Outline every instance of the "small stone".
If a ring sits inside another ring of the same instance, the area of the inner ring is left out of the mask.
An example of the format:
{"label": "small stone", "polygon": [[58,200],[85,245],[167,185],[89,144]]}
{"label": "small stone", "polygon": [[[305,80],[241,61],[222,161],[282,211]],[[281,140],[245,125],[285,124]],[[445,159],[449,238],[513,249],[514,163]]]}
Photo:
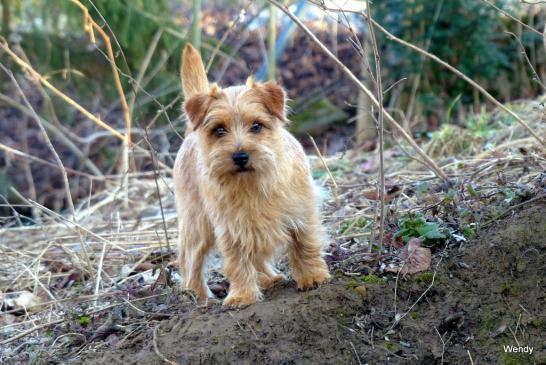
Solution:
{"label": "small stone", "polygon": [[360,296],[364,298],[366,295],[366,287],[362,285],[354,288],[354,291],[360,295]]}

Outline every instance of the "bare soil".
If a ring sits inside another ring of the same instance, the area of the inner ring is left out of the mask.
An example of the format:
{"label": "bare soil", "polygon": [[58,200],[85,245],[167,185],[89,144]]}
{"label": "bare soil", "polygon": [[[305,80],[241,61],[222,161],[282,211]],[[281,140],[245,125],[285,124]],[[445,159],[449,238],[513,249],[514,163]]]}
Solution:
{"label": "bare soil", "polygon": [[[267,293],[264,302],[236,310],[222,308],[219,303],[200,308],[190,304],[173,305],[170,319],[142,323],[132,334],[121,336],[111,335],[67,362],[91,364],[161,364],[166,359],[181,364],[439,364],[515,364],[546,364],[546,286],[544,273],[546,269],[546,202],[542,199],[512,212],[510,217],[493,224],[475,240],[436,255],[434,271],[396,280],[396,276],[351,276],[338,271],[332,283],[307,292],[298,292],[293,282],[282,283]],[[503,345],[533,346],[533,353],[504,353]]]}

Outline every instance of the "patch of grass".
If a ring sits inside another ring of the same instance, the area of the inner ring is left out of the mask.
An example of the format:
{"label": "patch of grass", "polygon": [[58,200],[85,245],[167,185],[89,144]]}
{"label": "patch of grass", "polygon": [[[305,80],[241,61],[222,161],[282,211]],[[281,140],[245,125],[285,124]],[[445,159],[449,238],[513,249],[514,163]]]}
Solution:
{"label": "patch of grass", "polygon": [[483,110],[480,114],[473,115],[468,121],[467,128],[471,135],[478,138],[486,138],[490,136],[494,133],[495,129],[489,124],[489,114]]}
{"label": "patch of grass", "polygon": [[521,353],[510,352],[507,352],[503,353],[503,364],[508,365],[517,365],[526,364],[530,363],[530,355],[527,353],[519,352]]}
{"label": "patch of grass", "polygon": [[411,318],[415,320],[419,320],[421,317],[421,315],[417,312],[412,312],[409,314]]}
{"label": "patch of grass", "polygon": [[359,217],[359,218],[344,220],[340,226],[339,231],[340,234],[344,234],[355,228],[363,228],[368,224],[368,220],[364,217]]}
{"label": "patch of grass", "polygon": [[91,318],[88,316],[85,315],[78,318],[78,321],[80,325],[85,326],[89,325],[91,322]]}
{"label": "patch of grass", "polygon": [[353,278],[346,284],[346,288],[352,290],[362,285],[362,283],[371,284],[381,285],[385,285],[387,282],[387,278],[377,276],[373,274],[366,274],[368,275],[364,275],[357,277]]}
{"label": "patch of grass", "polygon": [[368,274],[360,277],[360,280],[366,283],[370,283],[384,285],[386,284],[387,280],[386,278],[377,276],[373,274]]}
{"label": "patch of grass", "polygon": [[500,288],[500,293],[503,294],[507,296],[520,296],[524,293],[522,287],[513,283],[503,283]]}
{"label": "patch of grass", "polygon": [[476,228],[475,224],[469,224],[467,225],[463,225],[461,229],[461,232],[465,238],[470,239],[474,239],[476,236],[477,235]]}
{"label": "patch of grass", "polygon": [[435,275],[431,272],[423,272],[415,277],[415,281],[418,283],[425,283],[429,284],[432,283],[434,276]]}
{"label": "patch of grass", "polygon": [[530,321],[531,325],[535,327],[540,329],[541,328],[546,329],[546,320],[540,319],[541,318],[536,318]]}

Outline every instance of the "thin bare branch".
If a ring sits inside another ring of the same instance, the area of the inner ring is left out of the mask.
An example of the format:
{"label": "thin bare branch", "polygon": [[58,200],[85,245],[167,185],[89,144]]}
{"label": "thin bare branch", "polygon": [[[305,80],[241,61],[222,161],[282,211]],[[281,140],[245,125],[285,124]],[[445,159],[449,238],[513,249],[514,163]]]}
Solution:
{"label": "thin bare branch", "polygon": [[[306,25],[301,22],[299,18],[292,13],[289,8],[274,0],[267,0],[276,6],[294,21],[309,37],[329,58],[333,60],[343,73],[362,91],[367,94],[367,95],[376,107],[379,107],[379,103],[371,91],[342,63],[309,29]],[[445,180],[449,179],[440,168],[417,144],[409,134],[396,121],[388,112],[383,109],[383,115],[387,120],[406,140],[415,150],[427,164],[427,165],[440,179]]]}

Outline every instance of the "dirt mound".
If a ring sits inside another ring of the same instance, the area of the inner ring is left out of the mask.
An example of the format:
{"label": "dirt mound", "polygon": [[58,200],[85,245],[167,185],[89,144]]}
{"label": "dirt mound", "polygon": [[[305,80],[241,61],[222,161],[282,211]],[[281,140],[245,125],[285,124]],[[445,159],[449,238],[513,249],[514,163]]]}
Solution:
{"label": "dirt mound", "polygon": [[[238,310],[226,310],[217,303],[207,308],[190,308],[169,319],[152,324],[128,341],[111,349],[96,348],[94,354],[88,352],[82,363],[101,364],[156,364],[161,362],[159,355],[182,364],[300,364],[419,363],[423,364],[472,363],[489,364],[546,364],[546,312],[545,301],[546,205],[543,199],[539,204],[524,208],[509,218],[494,224],[475,241],[450,252],[442,259],[438,255],[436,271],[406,278],[366,276],[348,278],[342,273],[338,273],[332,283],[308,292],[299,292],[292,283],[285,283],[269,291],[264,302]],[[506,353],[503,345],[533,346],[533,353]]]}

